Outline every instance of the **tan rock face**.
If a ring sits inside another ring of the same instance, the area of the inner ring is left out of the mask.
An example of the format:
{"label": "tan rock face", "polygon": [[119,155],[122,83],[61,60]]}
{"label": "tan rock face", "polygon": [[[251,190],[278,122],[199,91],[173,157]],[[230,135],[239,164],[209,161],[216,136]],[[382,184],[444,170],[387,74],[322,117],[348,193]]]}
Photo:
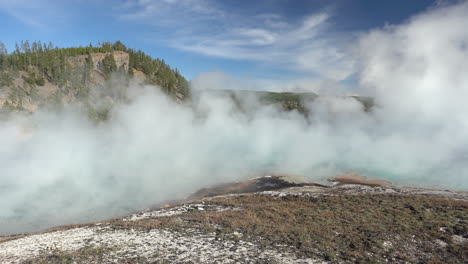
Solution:
{"label": "tan rock face", "polygon": [[[100,53],[94,53],[90,56],[92,57],[94,66],[94,70],[98,70],[102,69],[103,61],[106,55],[112,54],[114,57],[117,67],[126,71],[128,71],[129,62],[129,58],[130,58],[128,53],[120,51],[114,51],[116,52]],[[86,64],[86,60],[88,57],[88,55],[77,55],[79,56],[68,57],[67,59],[70,64],[75,67],[82,67]]]}
{"label": "tan rock face", "polygon": [[145,73],[142,72],[142,71],[134,69],[133,72],[134,77],[138,78],[136,79],[146,80],[146,76]]}
{"label": "tan rock face", "polygon": [[45,80],[45,85],[43,86],[37,86],[36,88],[38,93],[41,97],[46,98],[50,96],[59,90],[59,87],[51,83],[47,80]]}
{"label": "tan rock face", "polygon": [[[129,71],[130,57],[129,53],[121,51],[116,51],[112,52],[99,53],[71,56],[66,57],[65,71],[61,74],[61,78],[50,82],[47,78],[51,79],[51,76],[44,76],[44,79],[37,79],[45,73],[39,73],[40,70],[31,65],[27,71],[22,71],[12,74],[12,83],[8,83],[8,87],[0,87],[0,108],[8,106],[9,111],[27,111],[32,112],[36,111],[41,107],[48,104],[57,105],[76,103],[82,99],[89,100],[93,106],[102,105],[99,101],[107,96],[111,98],[113,102],[119,99],[123,99],[126,94],[126,89],[130,87],[123,88],[128,82],[128,76],[123,76]],[[155,78],[150,78],[143,72],[139,70],[133,69],[133,77],[132,84],[146,84],[147,82],[156,85],[164,86],[162,90],[170,94],[176,102],[181,103],[186,99],[187,91],[180,87],[180,83],[176,83],[168,88],[163,77],[160,81]],[[109,55],[113,55],[117,68],[117,73],[110,75],[104,69],[104,60]],[[93,69],[89,69],[87,62],[89,55],[92,59]]]}
{"label": "tan rock face", "polygon": [[[14,108],[21,109],[31,112],[37,111],[40,107],[41,101],[54,100],[58,100],[62,103],[73,103],[77,98],[78,91],[71,89],[69,83],[62,86],[52,83],[45,79],[44,85],[40,86],[27,84],[24,80],[30,76],[26,71],[20,71],[17,77],[13,78],[13,86],[9,87],[1,87],[0,92],[0,109],[7,103]],[[125,52],[117,51],[110,53],[94,53],[91,55],[93,60],[94,68],[91,74],[91,78],[87,83],[92,90],[95,87],[100,87],[106,80],[104,73],[102,70],[103,61],[106,55],[113,54],[117,67],[123,71],[128,72],[130,55]],[[67,63],[75,70],[82,71],[86,65],[87,55],[80,55],[67,57]],[[145,73],[140,72],[134,77],[142,80],[146,79]]]}
{"label": "tan rock face", "polygon": [[22,107],[28,111],[31,112],[37,111],[38,109],[38,105],[31,100],[30,98],[26,98],[26,99],[22,101]]}
{"label": "tan rock face", "polygon": [[129,61],[129,54],[125,52],[123,52],[117,51],[119,52],[114,52],[113,54],[118,68],[120,68],[126,71],[128,71]]}

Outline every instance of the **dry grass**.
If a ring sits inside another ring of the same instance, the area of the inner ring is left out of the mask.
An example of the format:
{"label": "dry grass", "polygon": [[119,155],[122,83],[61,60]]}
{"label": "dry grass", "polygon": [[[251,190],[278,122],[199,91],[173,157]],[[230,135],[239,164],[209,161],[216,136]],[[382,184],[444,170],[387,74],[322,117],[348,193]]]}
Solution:
{"label": "dry grass", "polygon": [[[454,236],[468,238],[468,201],[426,196],[389,194],[342,195],[338,191],[335,196],[325,196],[317,197],[288,195],[279,197],[255,194],[218,198],[205,201],[206,205],[230,208],[242,208],[242,210],[193,210],[177,216],[169,216],[131,221],[113,220],[108,224],[117,229],[168,229],[182,233],[195,229],[207,233],[216,233],[216,241],[240,239],[251,242],[265,249],[294,251],[299,258],[309,257],[324,260],[333,263],[381,263],[385,262],[396,263],[465,263],[468,258],[468,239],[462,243],[455,241]],[[75,252],[61,252],[36,259],[37,263],[99,263],[99,258],[108,251],[104,249],[86,249]],[[145,259],[126,259],[122,263],[145,263]]]}
{"label": "dry grass", "polygon": [[56,250],[52,253],[30,260],[24,262],[21,264],[61,264],[84,263],[97,263],[102,262],[103,256],[110,250],[103,248],[85,248],[80,250],[72,252],[67,252]]}
{"label": "dry grass", "polygon": [[[250,239],[267,247],[285,245],[295,247],[300,257],[319,257],[328,261],[336,261],[343,260],[361,263],[378,263],[387,259],[398,262],[408,261],[412,263],[422,262],[445,263],[461,263],[468,258],[468,243],[457,244],[452,240],[453,235],[468,237],[468,202],[421,196],[381,195],[336,196],[315,198],[311,197],[289,196],[278,198],[261,195],[251,195],[212,201],[212,203],[228,206],[243,207],[242,211],[204,212],[194,212],[183,216],[184,223],[197,224],[210,230],[215,226],[220,227],[215,230],[220,236],[227,235],[231,237],[232,232],[236,231],[247,235]],[[435,242],[438,239],[448,244],[445,248],[437,247]]]}

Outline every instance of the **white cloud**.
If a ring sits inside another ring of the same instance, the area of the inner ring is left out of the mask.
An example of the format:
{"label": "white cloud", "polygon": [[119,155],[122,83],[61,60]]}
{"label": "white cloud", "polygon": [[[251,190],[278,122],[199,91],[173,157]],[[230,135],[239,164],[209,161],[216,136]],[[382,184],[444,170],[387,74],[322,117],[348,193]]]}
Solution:
{"label": "white cloud", "polygon": [[374,30],[361,39],[359,44],[360,50],[358,56],[360,60],[360,80],[361,86],[365,87],[379,97],[385,96],[385,101],[388,107],[392,106],[395,110],[395,114],[399,113],[403,115],[410,113],[418,114],[420,118],[431,120],[445,120],[449,114],[452,118],[459,115],[460,121],[464,120],[468,111],[468,105],[464,102],[468,95],[468,79],[465,74],[468,70],[468,32],[465,27],[468,23],[468,1],[455,5],[443,6],[414,17],[406,24],[395,26],[388,26],[382,29]]}
{"label": "white cloud", "polygon": [[342,80],[348,77],[352,72],[353,61],[346,53],[346,47],[342,45],[343,41],[340,37],[327,34],[327,21],[328,15],[319,13],[305,18],[299,25],[283,23],[283,29],[265,27],[245,28],[239,29],[235,28],[214,36],[194,37],[185,37],[174,41],[173,45],[178,48],[196,52],[206,55],[239,60],[253,60],[307,73],[316,75],[323,79]]}
{"label": "white cloud", "polygon": [[334,81],[308,78],[289,80],[266,79],[254,78],[237,78],[220,71],[210,72],[201,73],[194,78],[190,83],[191,87],[194,91],[207,90],[241,90],[262,91],[285,92],[311,92],[318,93],[322,95],[342,95],[348,93],[350,88],[346,86]]}
{"label": "white cloud", "polygon": [[331,29],[329,24],[330,14],[322,12],[313,13],[303,18],[299,21],[292,21],[278,14],[267,13],[252,16],[231,12],[211,1],[199,1],[194,5],[191,0],[167,2],[146,0],[137,2],[134,8],[127,9],[120,18],[151,24],[156,27],[170,27],[171,35],[168,42],[172,47],[205,55],[236,60],[248,60],[271,65],[285,69],[292,70],[314,75],[324,79],[342,80],[348,77],[352,72],[352,63],[351,58],[347,56],[346,47],[341,43],[347,43],[341,36],[329,33]]}
{"label": "white cloud", "polygon": [[19,0],[15,1],[5,0],[0,0],[0,10],[20,21],[21,23],[30,27],[44,31],[48,31],[53,29],[57,29],[59,25],[62,26],[68,23],[70,16],[71,5],[81,2],[79,0],[72,0],[67,2],[65,6],[63,1],[53,0],[39,0],[35,1],[31,0]]}
{"label": "white cloud", "polygon": [[277,40],[277,34],[274,33],[264,29],[259,29],[253,28],[251,29],[239,29],[237,30],[237,34],[241,37],[245,37],[249,42],[243,44],[250,45],[255,45],[262,46],[272,44]]}
{"label": "white cloud", "polygon": [[194,24],[189,22],[212,19],[212,17],[223,16],[223,12],[213,6],[213,4],[208,0],[127,0],[122,7],[115,7],[124,12],[119,14],[120,19],[143,21],[147,23],[155,25],[176,26],[186,22],[188,26],[197,26]]}

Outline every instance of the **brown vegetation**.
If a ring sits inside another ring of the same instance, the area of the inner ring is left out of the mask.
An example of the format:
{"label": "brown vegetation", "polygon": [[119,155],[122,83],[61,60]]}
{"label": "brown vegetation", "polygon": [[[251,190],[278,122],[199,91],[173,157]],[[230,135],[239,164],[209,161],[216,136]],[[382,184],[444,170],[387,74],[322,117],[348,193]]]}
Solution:
{"label": "brown vegetation", "polygon": [[[345,260],[353,262],[377,263],[387,259],[394,262],[461,263],[468,258],[468,240],[460,244],[455,241],[454,236],[468,237],[468,202],[420,196],[382,195],[335,196],[315,198],[311,197],[289,196],[278,198],[262,195],[252,195],[225,199],[213,202],[227,206],[241,207],[245,210],[202,213],[195,213],[186,216],[186,221],[221,226],[218,230],[221,234],[236,231],[248,235],[257,242],[266,246],[285,245],[296,247],[298,254],[310,257],[319,257],[328,261]],[[444,247],[438,246],[438,241],[443,241]]]}
{"label": "brown vegetation", "polygon": [[370,186],[375,187],[391,186],[391,182],[385,180],[377,179],[370,179],[365,176],[362,176],[354,174],[342,174],[344,175],[339,175],[329,179],[327,180],[341,184],[357,184]]}
{"label": "brown vegetation", "polygon": [[[143,217],[114,219],[100,224],[107,232],[135,230],[144,234],[158,230],[176,233],[183,237],[190,237],[195,233],[213,237],[216,245],[223,245],[229,241],[235,241],[252,244],[261,251],[282,252],[295,255],[297,259],[321,260],[331,263],[464,263],[468,256],[468,202],[466,194],[447,192],[432,192],[421,189],[352,187],[347,186],[333,188],[311,187],[285,188],[279,191],[254,193],[207,198],[201,201],[179,204],[161,210],[161,214],[148,215]],[[91,248],[85,248],[71,252],[50,252],[34,259],[32,263],[99,263],[99,259],[117,251],[96,245]],[[132,257],[119,259],[124,263],[141,263],[147,260]],[[178,214],[167,214],[168,211],[180,210]]]}

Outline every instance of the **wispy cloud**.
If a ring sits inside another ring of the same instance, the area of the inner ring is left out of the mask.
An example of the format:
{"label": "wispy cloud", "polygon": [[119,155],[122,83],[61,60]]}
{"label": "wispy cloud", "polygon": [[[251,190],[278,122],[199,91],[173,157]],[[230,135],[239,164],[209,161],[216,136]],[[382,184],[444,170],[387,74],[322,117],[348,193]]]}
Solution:
{"label": "wispy cloud", "polygon": [[[0,0],[0,10],[35,30],[48,31],[58,31],[66,25],[79,27],[78,23],[95,19],[98,14],[105,16],[111,11],[116,21],[108,21],[114,26],[129,23],[133,28],[143,25],[141,32],[147,36],[151,36],[158,42],[173,48],[212,57],[244,61],[251,61],[274,68],[303,73],[305,77],[335,80],[343,80],[352,73],[352,60],[347,54],[345,45],[348,41],[341,35],[333,33],[332,21],[333,17],[330,12],[316,11],[304,16],[285,14],[279,9],[269,8],[243,8],[241,3],[231,6],[225,2],[210,0],[122,0],[111,5],[111,0],[70,0],[65,3],[58,0],[20,0],[16,1]],[[93,8],[93,13],[84,15],[76,10],[87,10]],[[270,4],[277,0],[269,0]]]}
{"label": "wispy cloud", "polygon": [[[63,25],[67,18],[67,14],[66,9],[62,9],[64,4],[60,1],[52,0],[40,0],[36,1],[28,0],[18,0],[14,1],[6,0],[0,0],[0,10],[13,17],[25,25],[40,30],[48,30],[54,26],[53,28],[57,28],[58,25]],[[76,2],[77,0],[71,1]]]}
{"label": "wispy cloud", "polygon": [[[178,27],[183,23],[187,23],[187,26],[197,26],[200,22],[213,19],[214,17],[223,16],[224,14],[221,10],[215,7],[207,0],[126,0],[122,6],[116,8],[117,10],[122,11],[119,15],[119,18],[127,20],[142,21],[149,24],[168,27]],[[198,22],[196,24],[192,23],[196,21]]]}
{"label": "wispy cloud", "polygon": [[236,12],[213,1],[205,0],[200,1],[186,0],[167,0],[161,1],[142,0],[135,2],[129,3],[119,16],[122,19],[149,24],[155,27],[169,29],[171,33],[169,45],[178,49],[198,53],[203,55],[235,60],[245,60],[254,61],[300,72],[325,79],[343,80],[352,74],[352,59],[347,55],[345,43],[347,42],[341,35],[333,33],[330,14],[325,12],[318,12],[310,14],[299,19],[272,13],[266,13],[255,15],[250,15],[241,11]]}

